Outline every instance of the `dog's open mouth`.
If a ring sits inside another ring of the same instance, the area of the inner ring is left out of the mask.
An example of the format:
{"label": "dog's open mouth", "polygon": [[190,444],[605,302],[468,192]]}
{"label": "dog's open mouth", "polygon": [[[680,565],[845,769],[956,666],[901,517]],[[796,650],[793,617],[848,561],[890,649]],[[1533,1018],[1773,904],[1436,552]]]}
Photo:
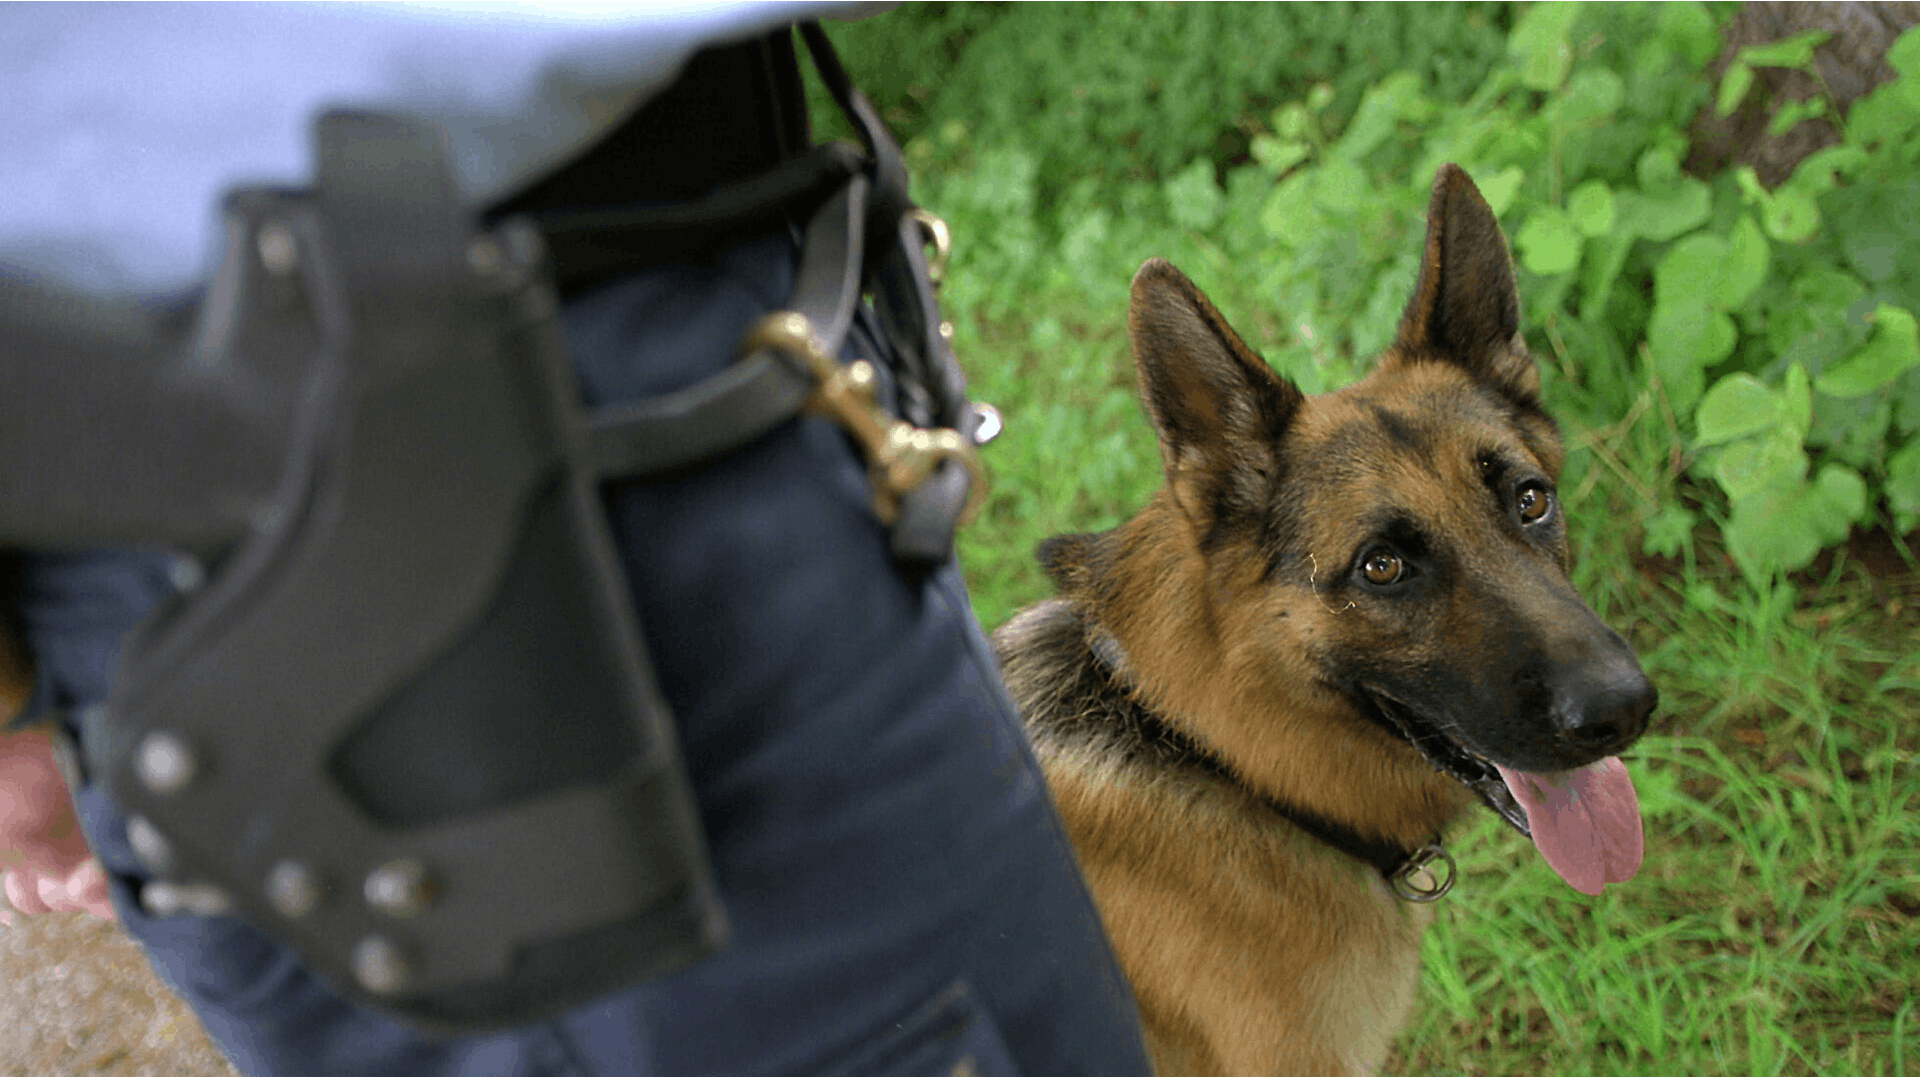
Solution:
{"label": "dog's open mouth", "polygon": [[1586,894],[1599,894],[1607,882],[1625,882],[1636,874],[1642,858],[1644,839],[1635,790],[1622,761],[1611,756],[1579,768],[1560,772],[1530,773],[1501,765],[1470,749],[1413,708],[1370,687],[1364,692],[1378,714],[1437,770],[1460,781],[1517,830],[1531,838],[1543,857],[1569,885]]}
{"label": "dog's open mouth", "polygon": [[1456,778],[1523,835],[1532,837],[1527,815],[1515,799],[1493,763],[1443,732],[1412,709],[1375,690],[1367,689],[1367,696],[1388,727],[1396,729],[1436,770]]}

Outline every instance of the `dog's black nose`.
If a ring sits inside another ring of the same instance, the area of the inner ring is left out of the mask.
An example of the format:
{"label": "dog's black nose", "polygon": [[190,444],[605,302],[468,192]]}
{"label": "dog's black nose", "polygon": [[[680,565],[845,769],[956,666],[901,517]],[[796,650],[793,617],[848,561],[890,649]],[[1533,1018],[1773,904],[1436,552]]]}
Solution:
{"label": "dog's black nose", "polygon": [[1561,686],[1554,710],[1556,736],[1569,748],[1596,757],[1615,754],[1640,738],[1658,701],[1658,694],[1630,654],[1589,665]]}

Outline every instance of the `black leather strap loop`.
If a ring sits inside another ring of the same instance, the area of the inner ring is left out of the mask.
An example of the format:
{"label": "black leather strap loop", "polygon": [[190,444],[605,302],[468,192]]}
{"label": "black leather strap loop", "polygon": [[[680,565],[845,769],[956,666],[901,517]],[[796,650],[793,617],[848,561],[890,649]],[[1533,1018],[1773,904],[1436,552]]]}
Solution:
{"label": "black leather strap loop", "polygon": [[[854,87],[820,25],[816,22],[801,24],[800,32],[824,84],[862,140],[870,157],[873,188],[873,212],[876,222],[890,223],[905,215],[912,206],[909,193],[909,178],[900,152],[885,124],[866,97]],[[876,228],[869,240],[877,245],[891,242],[889,231]]]}
{"label": "black leather strap loop", "polygon": [[[587,415],[591,458],[602,479],[668,474],[721,457],[754,441],[797,413],[815,384],[809,375],[776,355],[763,350],[690,387],[633,403],[596,409]],[[866,179],[856,176],[821,206],[808,225],[795,288],[788,308],[806,316],[833,350],[844,340],[860,296],[860,258],[866,206]]]}

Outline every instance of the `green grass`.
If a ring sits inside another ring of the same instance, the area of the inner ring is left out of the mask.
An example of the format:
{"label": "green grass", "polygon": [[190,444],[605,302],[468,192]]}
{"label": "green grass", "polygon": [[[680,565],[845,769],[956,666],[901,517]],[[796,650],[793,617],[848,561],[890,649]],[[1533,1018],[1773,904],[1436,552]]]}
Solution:
{"label": "green grass", "polygon": [[[1426,939],[1422,996],[1390,1074],[1920,1076],[1920,576],[1903,548],[1836,547],[1796,575],[1759,582],[1735,566],[1720,532],[1729,508],[1648,370],[1637,338],[1553,314],[1569,287],[1522,271],[1522,302],[1536,313],[1528,331],[1572,450],[1563,480],[1581,593],[1632,641],[1663,697],[1653,730],[1629,756],[1645,815],[1648,854],[1639,878],[1593,899],[1566,888],[1525,841],[1488,815],[1452,840],[1464,875]],[[1506,5],[1288,9],[1280,34],[1266,8],[915,6],[835,33],[853,70],[904,136],[920,200],[955,224],[956,255],[943,298],[975,396],[1001,408],[1007,429],[984,453],[993,481],[986,509],[959,540],[976,610],[988,629],[1048,591],[1031,549],[1050,534],[1108,528],[1138,507],[1161,480],[1157,450],[1134,396],[1124,328],[1127,274],[1147,255],[1166,255],[1196,279],[1258,352],[1312,390],[1337,387],[1366,364],[1409,290],[1426,174],[1418,129],[1367,158],[1378,198],[1311,236],[1274,233],[1261,213],[1275,180],[1246,164],[1250,136],[1292,122],[1273,110],[1320,85],[1326,134],[1342,129],[1366,92],[1397,70],[1415,70],[1428,99],[1456,112],[1529,21]],[[1710,93],[1630,38],[1634,70],[1667,71],[1660,95]],[[1642,320],[1650,296],[1621,284],[1611,306]],[[1656,247],[1643,242],[1624,263],[1642,282]],[[1008,62],[1044,45],[1046,64]],[[1558,142],[1537,149],[1553,169]]]}

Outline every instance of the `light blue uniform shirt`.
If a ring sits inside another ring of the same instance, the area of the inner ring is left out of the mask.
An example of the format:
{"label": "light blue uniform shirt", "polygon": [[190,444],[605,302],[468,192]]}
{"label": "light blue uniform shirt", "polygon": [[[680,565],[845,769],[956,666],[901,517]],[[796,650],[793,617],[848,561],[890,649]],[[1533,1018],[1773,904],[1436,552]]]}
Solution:
{"label": "light blue uniform shirt", "polygon": [[216,266],[219,198],[235,186],[310,184],[313,122],[328,107],[364,108],[428,119],[447,131],[460,190],[475,205],[495,200],[552,171],[587,147],[669,81],[699,47],[742,40],[799,20],[863,13],[863,3],[724,3],[501,4],[0,4],[0,275],[105,299],[168,293],[192,287]]}

